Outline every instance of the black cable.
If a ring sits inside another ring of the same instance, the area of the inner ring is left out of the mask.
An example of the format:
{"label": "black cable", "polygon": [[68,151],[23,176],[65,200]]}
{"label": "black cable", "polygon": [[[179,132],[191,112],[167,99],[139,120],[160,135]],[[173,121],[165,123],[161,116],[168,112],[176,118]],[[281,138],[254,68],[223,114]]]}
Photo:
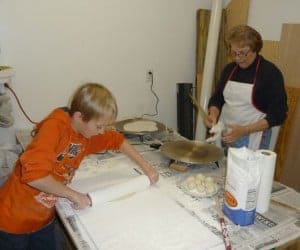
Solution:
{"label": "black cable", "polygon": [[149,71],[148,73],[151,77],[151,84],[150,89],[154,96],[155,96],[156,100],[155,109],[155,113],[153,114],[143,114],[142,117],[145,116],[153,116],[151,117],[158,115],[158,108],[159,98],[153,89],[154,81],[153,72]]}
{"label": "black cable", "polygon": [[4,83],[4,86],[9,89],[14,96],[16,100],[19,107],[26,118],[33,124],[38,124],[38,122],[36,122],[32,121],[23,108],[21,104],[19,99],[13,89],[6,83]]}

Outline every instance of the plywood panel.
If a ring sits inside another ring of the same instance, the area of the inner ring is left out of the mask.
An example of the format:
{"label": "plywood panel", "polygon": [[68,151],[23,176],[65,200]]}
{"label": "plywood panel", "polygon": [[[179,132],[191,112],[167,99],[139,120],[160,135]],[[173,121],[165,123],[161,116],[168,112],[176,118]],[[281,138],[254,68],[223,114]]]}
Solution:
{"label": "plywood panel", "polygon": [[300,24],[283,24],[282,27],[281,39],[279,45],[279,65],[284,75],[285,81],[288,86],[300,87],[300,72],[299,68],[300,62]]}
{"label": "plywood panel", "polygon": [[279,43],[278,64],[283,73],[286,85],[286,88],[288,96],[288,106],[289,108],[287,120],[283,125],[280,130],[277,143],[275,149],[277,153],[277,160],[275,174],[276,179],[291,187],[295,188],[298,191],[300,191],[300,181],[299,183],[300,169],[299,167],[300,163],[299,145],[300,129],[300,72],[299,68],[300,62],[300,50],[299,46],[300,42],[300,24],[283,24],[282,28],[281,39]]}
{"label": "plywood panel", "polygon": [[274,248],[277,250],[300,250],[300,238],[297,239],[291,242],[286,243],[282,246]]}
{"label": "plywood panel", "polygon": [[268,60],[272,62],[276,65],[279,66],[278,60],[279,56],[279,41],[274,41],[267,40],[263,41],[263,47],[261,51],[261,55],[262,55]]}
{"label": "plywood panel", "polygon": [[[225,35],[227,34],[228,30],[237,25],[243,24],[247,24],[248,20],[249,4],[249,0],[231,0],[225,9],[226,21]],[[232,59],[228,54],[226,58],[227,63],[231,61]]]}
{"label": "plywood panel", "polygon": [[299,146],[300,116],[300,88],[292,87],[286,87],[287,94],[288,98],[288,106],[289,108],[287,120],[285,122],[281,127],[275,149],[277,156],[275,175],[275,179],[289,186],[294,188],[298,191],[300,191],[300,181],[299,183],[300,170],[299,166],[300,162]]}
{"label": "plywood panel", "polygon": [[214,90],[218,80],[219,80],[221,74],[223,69],[228,62],[228,56],[226,44],[225,39],[226,34],[227,30],[227,21],[226,12],[225,9],[222,13],[222,17],[220,27],[219,39],[217,53],[215,69],[215,74],[213,86],[213,90]]}
{"label": "plywood panel", "polygon": [[286,145],[287,149],[285,153],[285,157],[282,174],[281,173],[280,181],[285,184],[292,187],[300,193],[300,167],[299,169],[300,163],[299,145],[300,133],[300,88],[298,94],[298,101],[296,105],[295,111],[293,115],[292,124],[290,125],[290,129],[288,141],[286,141]]}
{"label": "plywood panel", "polygon": [[197,39],[196,44],[197,42],[196,51],[196,72],[202,74],[203,72],[205,56],[207,44],[207,40],[209,28],[210,16],[210,10],[199,9],[197,12]]}
{"label": "plywood panel", "polygon": [[249,0],[232,0],[228,5],[226,8],[227,24],[227,29],[230,29],[235,26],[241,24],[247,24],[248,20]]}

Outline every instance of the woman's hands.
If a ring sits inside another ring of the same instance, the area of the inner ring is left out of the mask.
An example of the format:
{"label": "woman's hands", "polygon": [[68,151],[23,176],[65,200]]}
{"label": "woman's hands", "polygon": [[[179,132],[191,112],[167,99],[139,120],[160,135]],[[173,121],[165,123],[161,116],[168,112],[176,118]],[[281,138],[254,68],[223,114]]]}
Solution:
{"label": "woman's hands", "polygon": [[241,125],[231,124],[227,125],[227,130],[223,134],[222,140],[226,143],[232,143],[237,140],[241,137],[253,133],[257,132],[262,131],[269,128],[269,125],[266,119],[262,119],[254,123],[242,126]]}
{"label": "woman's hands", "polygon": [[222,141],[227,144],[233,143],[233,142],[237,140],[241,137],[249,134],[249,130],[247,126],[233,125],[228,125],[226,130],[222,135]]}
{"label": "woman's hands", "polygon": [[205,125],[209,128],[211,128],[215,125],[217,124],[219,113],[220,113],[218,108],[214,106],[211,106],[209,109],[208,114],[205,120],[204,121]]}

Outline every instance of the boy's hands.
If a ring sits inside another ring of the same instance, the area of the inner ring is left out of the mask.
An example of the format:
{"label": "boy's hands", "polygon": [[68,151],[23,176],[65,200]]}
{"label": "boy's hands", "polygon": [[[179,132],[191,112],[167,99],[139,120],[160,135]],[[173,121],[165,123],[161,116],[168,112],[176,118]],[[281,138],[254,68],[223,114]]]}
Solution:
{"label": "boy's hands", "polygon": [[81,193],[74,191],[74,192],[70,198],[69,199],[72,203],[72,207],[75,209],[83,209],[87,207],[91,206],[91,201],[88,195],[86,194]]}
{"label": "boy's hands", "polygon": [[27,183],[31,186],[43,192],[66,198],[72,202],[75,209],[82,209],[91,206],[91,201],[87,194],[80,193],[74,190],[60,182],[56,180],[50,175],[46,176],[46,177],[29,182]]}
{"label": "boy's hands", "polygon": [[158,180],[159,179],[159,175],[157,171],[151,167],[152,169],[146,172],[146,176],[147,175],[149,179],[151,184],[155,184]]}
{"label": "boy's hands", "polygon": [[155,184],[158,180],[159,179],[159,175],[157,171],[148,163],[136,149],[125,140],[124,141],[120,148],[122,152],[126,154],[126,155],[140,166],[145,175],[147,175],[151,183],[151,184]]}
{"label": "boy's hands", "polygon": [[141,166],[142,169],[145,175],[149,178],[151,185],[156,183],[158,181],[159,177],[159,173],[147,162],[145,162],[145,164]]}

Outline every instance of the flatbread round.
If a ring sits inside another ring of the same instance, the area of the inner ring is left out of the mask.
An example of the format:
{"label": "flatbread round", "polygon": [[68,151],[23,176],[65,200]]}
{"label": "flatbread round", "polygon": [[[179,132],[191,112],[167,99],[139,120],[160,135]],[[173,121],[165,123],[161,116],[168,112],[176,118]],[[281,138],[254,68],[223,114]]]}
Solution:
{"label": "flatbread round", "polygon": [[136,121],[128,123],[125,124],[123,128],[124,128],[125,131],[138,132],[144,131],[153,132],[158,130],[158,128],[156,122],[152,121],[147,121],[139,120],[141,121]]}

